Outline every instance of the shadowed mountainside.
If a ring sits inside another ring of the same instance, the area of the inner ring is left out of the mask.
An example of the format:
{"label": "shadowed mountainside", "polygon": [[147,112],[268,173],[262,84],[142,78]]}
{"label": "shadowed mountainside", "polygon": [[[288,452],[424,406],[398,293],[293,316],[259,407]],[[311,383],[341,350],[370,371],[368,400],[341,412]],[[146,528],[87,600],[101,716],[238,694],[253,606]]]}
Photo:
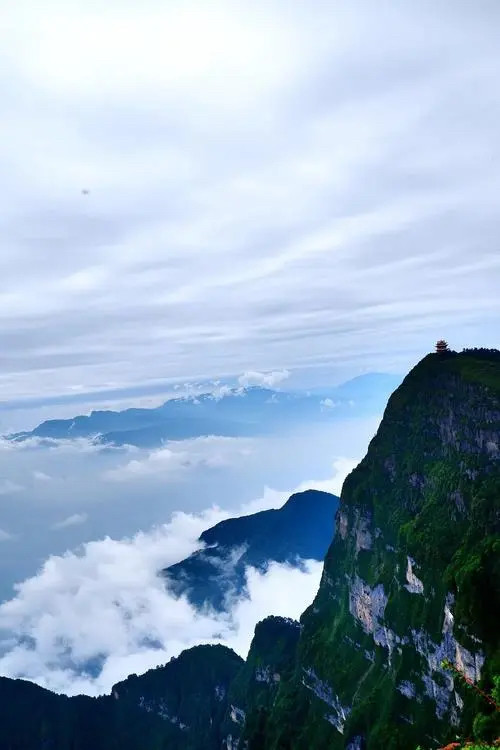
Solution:
{"label": "shadowed mountainside", "polygon": [[333,535],[335,515],[339,499],[334,494],[313,490],[309,490],[291,496],[282,508],[224,520],[201,534],[200,539],[206,546],[186,559],[169,567],[163,571],[170,589],[178,595],[186,594],[191,602],[198,607],[209,605],[218,610],[225,609],[233,595],[241,595],[245,588],[245,571],[249,565],[264,572],[271,562],[288,563],[295,565],[306,559],[323,560]]}

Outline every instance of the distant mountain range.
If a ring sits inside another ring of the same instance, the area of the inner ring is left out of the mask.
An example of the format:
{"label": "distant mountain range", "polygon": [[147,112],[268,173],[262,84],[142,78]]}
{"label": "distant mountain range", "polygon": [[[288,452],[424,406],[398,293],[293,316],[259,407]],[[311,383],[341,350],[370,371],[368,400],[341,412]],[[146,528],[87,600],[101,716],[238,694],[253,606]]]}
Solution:
{"label": "distant mountain range", "polygon": [[200,541],[206,546],[184,560],[171,566],[163,571],[170,589],[178,595],[186,594],[191,603],[198,607],[209,605],[218,610],[225,609],[233,595],[240,595],[245,587],[245,573],[248,565],[265,572],[271,562],[287,562],[297,566],[305,559],[323,560],[334,532],[334,519],[340,498],[332,494],[314,490],[309,490],[292,495],[280,509],[263,511],[250,515],[224,520],[201,534]]}
{"label": "distant mountain range", "polygon": [[332,389],[312,392],[278,391],[261,387],[227,388],[218,393],[207,393],[170,399],[157,408],[130,408],[123,411],[99,410],[69,419],[57,419],[45,421],[31,431],[19,432],[8,436],[11,440],[21,441],[29,438],[56,439],[88,438],[104,444],[121,445],[132,445],[143,448],[151,448],[170,440],[182,440],[211,434],[231,437],[267,434],[308,422],[327,422],[351,416],[363,416],[381,413],[388,397],[402,379],[398,376],[380,373],[363,375]]}

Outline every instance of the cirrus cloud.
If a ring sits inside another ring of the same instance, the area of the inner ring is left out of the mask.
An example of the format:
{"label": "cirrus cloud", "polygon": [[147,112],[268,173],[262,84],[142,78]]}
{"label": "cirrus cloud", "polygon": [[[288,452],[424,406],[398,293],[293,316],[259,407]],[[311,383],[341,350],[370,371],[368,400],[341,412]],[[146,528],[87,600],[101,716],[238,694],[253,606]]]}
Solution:
{"label": "cirrus cloud", "polygon": [[1,36],[0,96],[6,107],[0,142],[0,189],[3,195],[0,303],[3,399],[40,398],[121,389],[162,379],[207,378],[289,370],[312,385],[331,373],[356,374],[364,367],[402,371],[444,334],[453,346],[497,342],[499,256],[497,249],[499,222],[495,197],[499,191],[500,56],[496,31],[500,14],[496,3],[427,2],[378,5],[368,1],[324,3],[273,0],[263,4],[214,0],[209,7],[196,0],[180,4],[145,0],[138,6],[110,1],[102,11],[88,3],[19,0],[4,9]]}

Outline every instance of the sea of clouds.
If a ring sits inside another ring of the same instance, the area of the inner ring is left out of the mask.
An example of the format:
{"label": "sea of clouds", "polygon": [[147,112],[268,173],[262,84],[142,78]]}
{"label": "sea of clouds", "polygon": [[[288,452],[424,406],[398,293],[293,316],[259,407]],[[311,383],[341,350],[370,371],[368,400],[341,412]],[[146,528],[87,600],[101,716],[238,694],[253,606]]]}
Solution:
{"label": "sea of clouds", "polygon": [[195,610],[185,598],[171,595],[158,571],[186,557],[199,547],[199,533],[224,518],[281,506],[293,491],[311,487],[339,493],[343,479],[362,454],[378,420],[351,420],[334,431],[320,428],[305,441],[302,434],[261,438],[228,438],[211,436],[170,443],[153,450],[99,447],[86,440],[29,440],[21,444],[0,440],[1,535],[0,554],[3,602],[0,606],[0,675],[26,678],[59,692],[101,694],[132,672],[140,673],[199,643],[223,642],[245,657],[257,622],[269,614],[298,617],[315,596],[323,565],[307,560],[302,569],[272,563],[266,573],[246,569],[248,596],[234,596],[226,613]]}

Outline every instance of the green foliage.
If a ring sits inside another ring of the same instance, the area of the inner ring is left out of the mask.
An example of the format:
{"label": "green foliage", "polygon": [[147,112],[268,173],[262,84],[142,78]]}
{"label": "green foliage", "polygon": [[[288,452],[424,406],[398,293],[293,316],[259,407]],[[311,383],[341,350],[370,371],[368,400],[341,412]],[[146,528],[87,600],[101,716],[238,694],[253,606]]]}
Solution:
{"label": "green foliage", "polygon": [[112,695],[94,699],[81,696],[73,698],[57,695],[24,681],[0,678],[0,749],[12,750],[168,750],[219,750],[222,741],[221,726],[227,707],[225,695],[243,662],[234,652],[222,646],[200,646],[184,652],[176,659],[139,677],[133,675],[113,688]]}
{"label": "green foliage", "polygon": [[[428,355],[414,368],[390,399],[382,422],[365,458],[344,482],[336,535],[327,555],[319,593],[298,624],[279,618],[268,618],[258,625],[246,663],[224,647],[197,647],[164,667],[115,685],[114,697],[66,699],[20,681],[0,680],[0,748],[26,750],[219,750],[229,735],[251,750],[343,750],[354,737],[362,738],[363,750],[405,750],[416,747],[435,750],[453,737],[474,737],[475,745],[462,745],[470,750],[487,750],[500,734],[499,713],[493,704],[500,701],[500,630],[497,625],[500,608],[500,472],[498,454],[500,439],[500,353],[489,349]],[[471,685],[453,664],[437,664],[439,652],[455,658],[449,617],[443,633],[444,606],[453,608],[453,636],[472,654],[481,649],[485,657],[479,685]],[[422,588],[406,585],[409,563]],[[246,712],[245,724],[237,713],[235,708]]]}
{"label": "green foliage", "polygon": [[[315,601],[302,617],[303,631],[297,652],[297,667],[290,683],[281,685],[270,715],[266,716],[266,739],[262,750],[306,750],[327,747],[333,750],[344,748],[348,737],[363,736],[368,750],[407,750],[434,737],[444,739],[458,732],[471,733],[474,720],[483,732],[477,737],[491,740],[491,720],[490,713],[476,694],[456,686],[464,705],[460,727],[451,729],[451,714],[445,710],[441,720],[436,714],[436,705],[422,679],[431,679],[437,690],[447,691],[445,675],[430,668],[414,646],[412,632],[425,634],[433,650],[443,639],[443,614],[446,597],[452,593],[456,638],[472,652],[477,651],[477,636],[486,655],[483,682],[491,681],[491,670],[499,653],[497,613],[500,609],[498,535],[500,476],[498,465],[487,452],[500,442],[500,353],[483,350],[478,351],[427,356],[409,375],[390,399],[381,425],[365,457],[344,483],[340,507],[347,531],[342,538],[338,532],[325,560],[325,574]],[[372,590],[381,585],[387,600],[382,622],[393,633],[389,660],[387,646],[374,644],[373,634],[365,632],[350,610],[350,587],[357,576]],[[324,718],[332,708],[303,684],[304,669],[311,669],[342,705],[351,706],[342,735]],[[416,560],[416,573],[423,583],[424,595],[405,590],[407,557]],[[370,550],[358,550],[355,533],[363,517],[371,535]],[[397,687],[405,682],[413,686],[415,698],[403,695]],[[296,729],[296,714],[300,709],[301,727]]]}

